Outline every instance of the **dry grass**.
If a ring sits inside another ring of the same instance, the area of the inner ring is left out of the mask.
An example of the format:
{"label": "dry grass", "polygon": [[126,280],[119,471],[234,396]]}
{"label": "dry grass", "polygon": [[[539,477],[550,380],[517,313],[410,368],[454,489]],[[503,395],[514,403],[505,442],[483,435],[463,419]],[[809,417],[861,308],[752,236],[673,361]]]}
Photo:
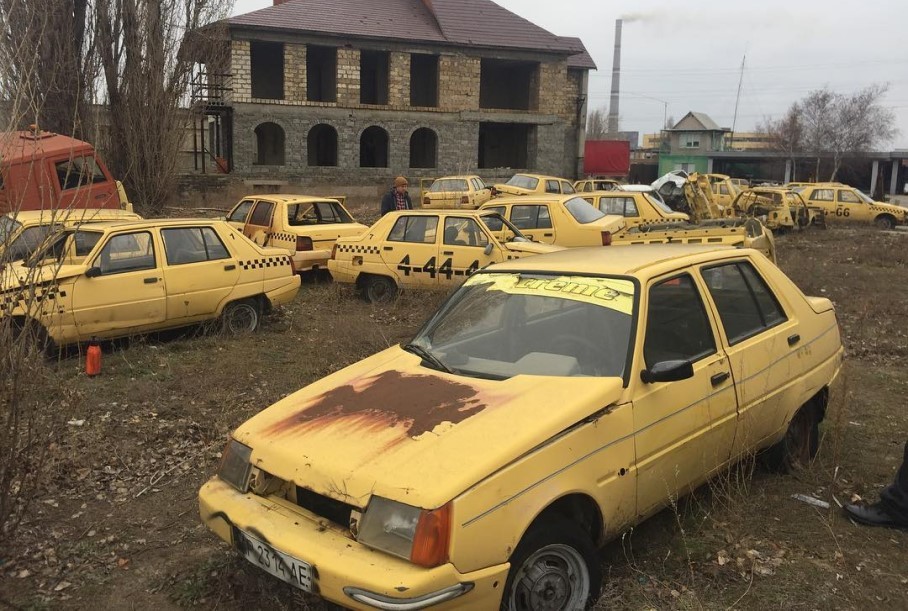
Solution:
{"label": "dry grass", "polygon": [[[86,379],[78,353],[48,368],[48,391],[64,388],[85,400],[58,407],[64,420],[85,423],[65,425],[59,445],[53,449],[54,476],[40,496],[16,549],[6,550],[0,562],[0,599],[23,606],[171,608],[192,605],[223,608],[323,608],[239,560],[199,524],[195,492],[214,470],[228,432],[257,411],[319,377],[409,337],[445,295],[408,292],[388,307],[369,306],[342,285],[308,282],[293,305],[273,315],[258,335],[236,339],[188,332],[106,346],[101,377]],[[908,235],[889,235],[869,230],[833,229],[779,238],[780,265],[809,293],[827,295],[836,302],[849,354],[842,391],[832,400],[818,461],[807,471],[782,477],[740,466],[607,546],[602,554],[607,581],[599,608],[828,608],[905,607],[908,566],[908,534],[895,531],[858,528],[833,511],[822,511],[790,499],[794,492],[847,501],[855,494],[872,499],[894,473],[908,429],[903,399],[908,389],[905,324],[908,302],[902,259],[908,249]]]}

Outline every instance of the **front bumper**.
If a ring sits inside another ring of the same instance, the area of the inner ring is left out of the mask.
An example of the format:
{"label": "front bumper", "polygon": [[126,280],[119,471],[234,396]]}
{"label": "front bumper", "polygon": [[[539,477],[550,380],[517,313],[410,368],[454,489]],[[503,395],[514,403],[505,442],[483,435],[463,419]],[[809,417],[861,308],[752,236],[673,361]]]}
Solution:
{"label": "front bumper", "polygon": [[323,598],[353,609],[415,610],[430,607],[437,609],[498,609],[509,565],[505,564],[465,574],[459,572],[450,564],[428,569],[368,548],[354,540],[348,532],[305,510],[282,499],[244,494],[214,476],[199,491],[200,515],[204,524],[223,540],[233,545],[233,528],[252,533],[276,549],[313,566],[313,591]]}

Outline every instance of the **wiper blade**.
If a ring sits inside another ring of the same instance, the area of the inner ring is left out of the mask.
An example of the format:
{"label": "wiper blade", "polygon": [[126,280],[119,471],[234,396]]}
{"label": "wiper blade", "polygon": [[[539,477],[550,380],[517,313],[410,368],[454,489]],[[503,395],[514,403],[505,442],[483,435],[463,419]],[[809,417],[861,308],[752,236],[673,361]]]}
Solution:
{"label": "wiper blade", "polygon": [[403,349],[419,356],[425,361],[431,364],[434,368],[453,375],[454,371],[428,350],[421,346],[413,343],[410,343],[403,346]]}

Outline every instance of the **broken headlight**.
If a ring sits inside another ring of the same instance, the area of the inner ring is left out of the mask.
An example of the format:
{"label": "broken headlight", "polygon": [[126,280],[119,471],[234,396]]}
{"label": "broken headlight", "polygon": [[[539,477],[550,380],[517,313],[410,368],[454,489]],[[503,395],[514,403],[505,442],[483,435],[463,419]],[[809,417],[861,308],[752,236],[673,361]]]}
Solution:
{"label": "broken headlight", "polygon": [[438,566],[446,562],[450,537],[451,515],[451,502],[436,510],[426,510],[376,496],[373,496],[359,524],[357,540],[363,544],[410,561],[420,566],[431,567]]}
{"label": "broken headlight", "polygon": [[252,449],[244,445],[233,439],[231,439],[224,450],[218,474],[219,478],[230,484],[242,493],[247,492],[249,483],[251,468],[250,460]]}

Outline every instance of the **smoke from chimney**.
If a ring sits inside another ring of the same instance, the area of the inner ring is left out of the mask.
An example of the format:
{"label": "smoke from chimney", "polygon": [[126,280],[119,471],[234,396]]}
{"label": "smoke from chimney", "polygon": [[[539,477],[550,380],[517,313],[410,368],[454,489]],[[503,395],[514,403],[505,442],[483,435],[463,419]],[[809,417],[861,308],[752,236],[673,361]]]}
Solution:
{"label": "smoke from chimney", "polygon": [[619,103],[620,81],[621,45],[622,19],[617,19],[615,26],[615,37],[610,100],[607,127],[608,133],[613,137],[617,134],[619,126]]}

